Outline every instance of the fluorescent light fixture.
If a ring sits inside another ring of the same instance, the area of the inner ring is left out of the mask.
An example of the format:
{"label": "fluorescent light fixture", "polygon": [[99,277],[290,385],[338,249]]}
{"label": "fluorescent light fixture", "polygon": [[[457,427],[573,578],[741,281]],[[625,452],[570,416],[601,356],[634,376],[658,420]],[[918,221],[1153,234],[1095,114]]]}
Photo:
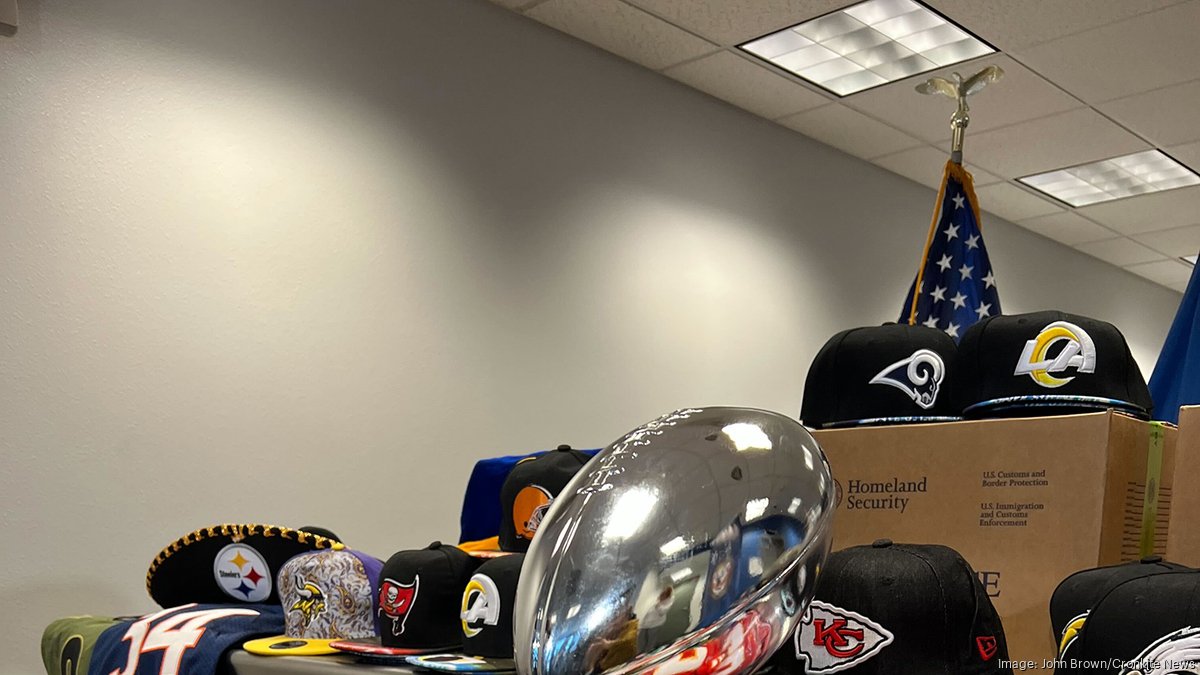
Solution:
{"label": "fluorescent light fixture", "polygon": [[1073,207],[1078,207],[1143,194],[1200,184],[1200,175],[1158,150],[1149,150],[1132,154],[1020,178],[1020,182]]}
{"label": "fluorescent light fixture", "polygon": [[840,96],[845,96],[873,87],[992,53],[996,50],[927,7],[912,0],[869,0],[779,31],[740,45],[741,49]]}
{"label": "fluorescent light fixture", "polygon": [[1189,256],[1183,256],[1182,259],[1185,262],[1194,266],[1197,264],[1198,255],[1191,255]]}

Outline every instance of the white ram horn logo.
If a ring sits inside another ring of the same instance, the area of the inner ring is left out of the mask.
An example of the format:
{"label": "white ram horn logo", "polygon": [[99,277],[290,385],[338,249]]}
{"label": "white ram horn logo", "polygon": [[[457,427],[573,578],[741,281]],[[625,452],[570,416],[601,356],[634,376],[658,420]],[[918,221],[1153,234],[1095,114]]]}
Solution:
{"label": "white ram horn logo", "polygon": [[1121,669],[1121,675],[1162,675],[1195,674],[1200,673],[1200,628],[1188,627],[1171,633],[1154,642],[1132,661],[1132,668]]}
{"label": "white ram horn logo", "polygon": [[886,367],[870,380],[870,384],[882,384],[895,387],[903,391],[920,407],[927,410],[934,406],[945,372],[945,368],[942,358],[937,353],[927,349],[919,349],[907,358],[896,362]]}

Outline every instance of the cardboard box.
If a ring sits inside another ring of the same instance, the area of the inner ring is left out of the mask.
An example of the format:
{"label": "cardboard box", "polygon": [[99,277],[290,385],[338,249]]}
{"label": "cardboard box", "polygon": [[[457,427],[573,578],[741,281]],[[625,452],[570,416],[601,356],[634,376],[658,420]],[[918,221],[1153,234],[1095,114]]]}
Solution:
{"label": "cardboard box", "polygon": [[1152,424],[1110,411],[1083,415],[830,430],[814,432],[829,458],[839,495],[834,524],[834,549],[890,538],[899,543],[940,543],[957,549],[973,565],[1003,619],[1011,659],[1041,662],[1055,657],[1056,645],[1049,622],[1048,603],[1055,586],[1066,576],[1081,569],[1140,558],[1143,548],[1165,553],[1177,430],[1169,425]]}
{"label": "cardboard box", "polygon": [[1168,560],[1191,566],[1200,566],[1200,516],[1200,406],[1185,406],[1180,409],[1178,437],[1174,472],[1177,479],[1175,484],[1171,512],[1170,529],[1166,554]]}

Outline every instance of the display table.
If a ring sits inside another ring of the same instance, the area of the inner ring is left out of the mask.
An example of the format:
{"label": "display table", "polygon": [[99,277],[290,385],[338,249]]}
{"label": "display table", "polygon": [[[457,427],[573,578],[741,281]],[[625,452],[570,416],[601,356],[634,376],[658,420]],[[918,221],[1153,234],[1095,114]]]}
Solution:
{"label": "display table", "polygon": [[408,673],[425,672],[406,667],[376,666],[357,662],[352,656],[337,655],[314,657],[283,656],[277,657],[257,656],[241,650],[229,654],[230,663],[237,675],[279,675],[283,674],[320,675],[330,674],[341,675],[349,675],[353,673]]}

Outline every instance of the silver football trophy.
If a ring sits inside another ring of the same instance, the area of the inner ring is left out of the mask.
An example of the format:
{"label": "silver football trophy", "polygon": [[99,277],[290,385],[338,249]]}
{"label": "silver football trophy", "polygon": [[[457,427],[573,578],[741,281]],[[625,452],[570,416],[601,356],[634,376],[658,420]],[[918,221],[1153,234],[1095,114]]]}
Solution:
{"label": "silver football trophy", "polygon": [[969,123],[969,108],[967,99],[980,91],[989,84],[1003,78],[1004,72],[999,66],[991,65],[964,80],[958,72],[952,73],[953,81],[940,77],[933,77],[916,86],[916,91],[923,94],[934,95],[939,94],[957,101],[957,108],[951,117],[952,139],[951,160],[961,165],[965,130]]}
{"label": "silver football trophy", "polygon": [[529,549],[521,575],[515,609],[515,655],[518,674],[527,675],[654,674],[692,672],[691,665],[722,663],[722,672],[752,673],[789,639],[811,600],[817,574],[829,551],[835,490],[827,461],[817,442],[798,421],[776,413],[746,408],[718,407],[678,410],[631,431],[592,459],[553,502]]}

